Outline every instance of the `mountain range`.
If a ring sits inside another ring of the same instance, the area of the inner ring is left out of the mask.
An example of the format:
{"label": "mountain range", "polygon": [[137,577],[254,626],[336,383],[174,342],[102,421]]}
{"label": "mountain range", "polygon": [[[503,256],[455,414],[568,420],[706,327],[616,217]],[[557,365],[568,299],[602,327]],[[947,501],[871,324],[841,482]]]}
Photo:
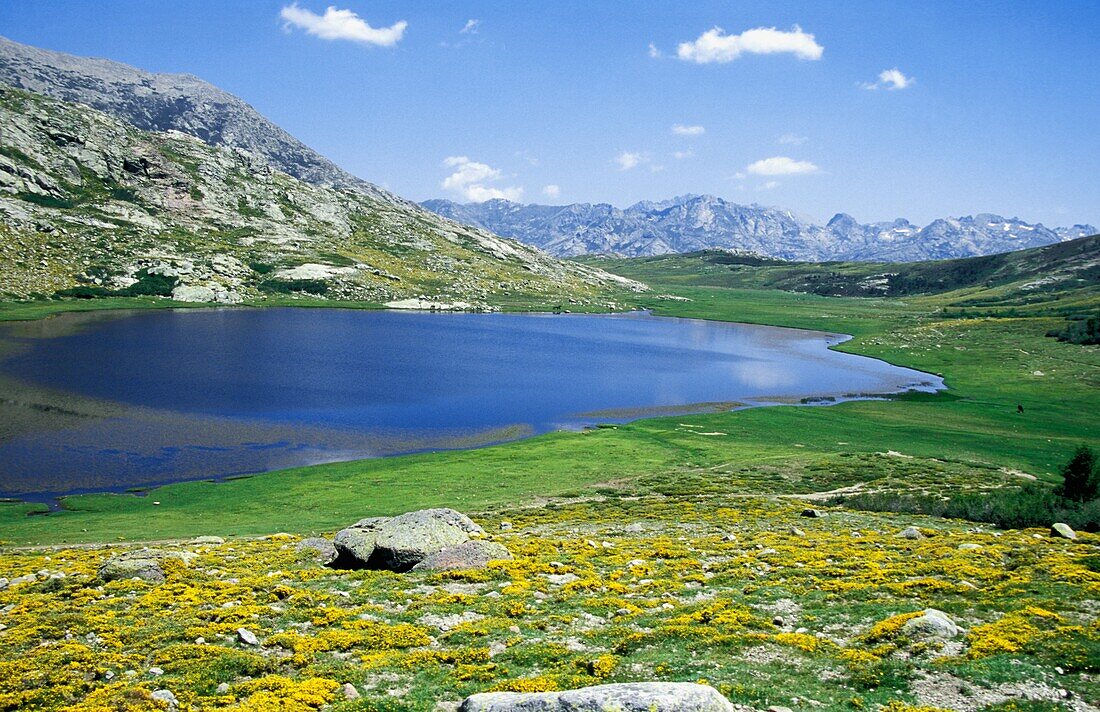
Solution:
{"label": "mountain range", "polygon": [[43,296],[166,295],[189,301],[234,302],[273,295],[345,299],[397,304],[485,307],[520,298],[539,302],[607,303],[613,293],[642,286],[588,266],[557,260],[532,247],[439,216],[345,172],[260,115],[245,102],[191,75],[153,74],[112,61],[82,58],[31,47],[0,38],[0,298]]}
{"label": "mountain range", "polygon": [[922,227],[903,219],[864,225],[842,212],[823,225],[780,208],[732,203],[711,195],[686,195],[663,201],[643,201],[623,209],[607,204],[580,203],[562,206],[523,204],[499,199],[478,203],[462,204],[443,199],[427,200],[421,205],[443,216],[531,244],[553,255],[567,257],[589,254],[610,254],[627,257],[650,256],[713,249],[739,250],[787,260],[810,261],[854,260],[859,261],[903,262],[977,256],[1030,248],[1095,234],[1098,229],[1087,224],[1057,229],[991,214],[938,219]]}

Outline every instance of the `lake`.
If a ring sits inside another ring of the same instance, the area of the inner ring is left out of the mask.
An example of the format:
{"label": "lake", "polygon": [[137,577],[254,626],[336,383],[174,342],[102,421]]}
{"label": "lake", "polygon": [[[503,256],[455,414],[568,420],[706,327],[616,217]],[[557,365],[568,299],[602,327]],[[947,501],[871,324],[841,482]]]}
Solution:
{"label": "lake", "polygon": [[43,500],[65,493],[124,489],[182,480],[214,478],[308,464],[446,448],[471,447],[551,431],[643,417],[781,403],[817,403],[905,391],[943,388],[939,377],[828,349],[844,336],[801,330],[656,317],[641,313],[616,315],[482,314],[276,308],[234,308],[76,314],[0,327],[0,385],[6,391],[0,428],[0,495]]}

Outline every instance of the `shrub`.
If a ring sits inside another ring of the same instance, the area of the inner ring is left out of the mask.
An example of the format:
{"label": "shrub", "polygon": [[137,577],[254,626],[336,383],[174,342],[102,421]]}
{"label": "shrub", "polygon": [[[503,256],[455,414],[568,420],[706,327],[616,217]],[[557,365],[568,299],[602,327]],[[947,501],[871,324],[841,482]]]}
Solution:
{"label": "shrub", "polygon": [[1100,489],[1100,471],[1095,453],[1089,447],[1082,445],[1075,452],[1072,458],[1062,469],[1063,484],[1056,490],[1059,496],[1078,502],[1085,502],[1096,498]]}

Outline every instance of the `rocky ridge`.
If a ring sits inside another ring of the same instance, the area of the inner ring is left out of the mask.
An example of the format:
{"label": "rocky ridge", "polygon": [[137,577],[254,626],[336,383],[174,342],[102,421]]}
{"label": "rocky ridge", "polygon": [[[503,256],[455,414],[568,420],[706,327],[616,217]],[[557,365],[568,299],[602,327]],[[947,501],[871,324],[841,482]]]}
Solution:
{"label": "rocky ridge", "polygon": [[0,292],[5,298],[39,296],[171,295],[180,300],[231,303],[273,295],[294,295],[379,302],[412,299],[484,309],[509,297],[607,304],[609,291],[643,287],[599,270],[555,260],[536,249],[440,218],[408,204],[353,187],[331,187],[305,182],[285,173],[262,156],[243,149],[210,145],[181,131],[147,132],[92,108],[20,90],[1,89],[0,98],[0,262]]}
{"label": "rocky ridge", "polygon": [[446,200],[427,200],[422,205],[443,216],[532,244],[554,255],[612,254],[633,257],[690,252],[716,248],[747,251],[779,259],[810,261],[847,260],[897,262],[943,259],[999,253],[1060,242],[1097,233],[1097,229],[1089,224],[1057,229],[991,214],[939,219],[922,228],[903,219],[862,225],[849,215],[837,214],[824,226],[780,208],[738,204],[710,195],[686,195],[663,201],[643,201],[624,209],[605,204],[576,204],[561,206],[527,205],[501,200],[462,204]]}

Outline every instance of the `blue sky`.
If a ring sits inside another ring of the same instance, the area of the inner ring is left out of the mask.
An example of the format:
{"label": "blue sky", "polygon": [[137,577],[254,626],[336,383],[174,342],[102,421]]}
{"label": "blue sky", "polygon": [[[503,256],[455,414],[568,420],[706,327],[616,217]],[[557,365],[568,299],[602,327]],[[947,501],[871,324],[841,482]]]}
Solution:
{"label": "blue sky", "polygon": [[1100,69],[1100,3],[1089,2],[571,2],[499,2],[335,0],[336,12],[326,17],[327,2],[273,0],[110,0],[4,0],[0,5],[0,33],[14,40],[77,54],[106,57],[154,71],[191,72],[240,96],[277,123],[351,172],[413,199],[444,197],[462,200],[500,195],[547,203],[607,201],[617,205],[687,193],[712,193],[734,201],[779,205],[822,221],[842,210],[865,222],[902,216],[923,223],[939,216],[994,212],[1052,225],[1100,221]]}

